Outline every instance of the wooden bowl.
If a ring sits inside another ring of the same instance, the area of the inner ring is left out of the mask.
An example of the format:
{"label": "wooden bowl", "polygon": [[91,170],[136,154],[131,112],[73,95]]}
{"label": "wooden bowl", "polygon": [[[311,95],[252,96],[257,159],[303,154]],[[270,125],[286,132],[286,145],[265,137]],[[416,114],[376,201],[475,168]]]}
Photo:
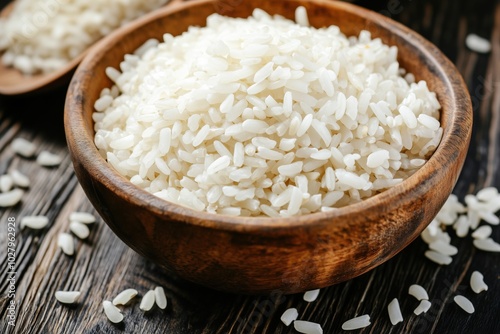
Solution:
{"label": "wooden bowl", "polygon": [[[107,37],[85,57],[72,80],[67,97],[65,115],[67,140],[77,176],[88,197],[110,227],[122,240],[139,253],[186,279],[215,289],[243,293],[267,293],[273,291],[293,293],[332,285],[360,275],[388,260],[415,239],[435,216],[453,189],[465,159],[472,129],[472,112],[468,91],[455,67],[437,48],[413,31],[376,13],[343,2],[295,0],[290,1],[240,0],[232,7],[230,1],[201,0],[161,9]],[[231,217],[200,212],[166,202],[138,188],[117,173],[99,154],[93,142],[93,105],[102,89],[112,84],[105,74],[106,66],[117,67],[125,54],[130,53],[151,37],[160,39],[164,33],[180,34],[192,25],[205,25],[206,17],[217,11],[229,16],[248,17],[256,7],[291,19],[298,4],[307,7],[311,24],[317,27],[336,24],[348,35],[357,35],[362,28],[371,31],[374,37],[379,37],[387,44],[398,46],[400,64],[421,79],[426,80],[431,90],[435,91],[442,106],[441,120],[444,130],[442,142],[427,163],[412,176],[393,188],[359,203],[329,212],[280,219]]]}

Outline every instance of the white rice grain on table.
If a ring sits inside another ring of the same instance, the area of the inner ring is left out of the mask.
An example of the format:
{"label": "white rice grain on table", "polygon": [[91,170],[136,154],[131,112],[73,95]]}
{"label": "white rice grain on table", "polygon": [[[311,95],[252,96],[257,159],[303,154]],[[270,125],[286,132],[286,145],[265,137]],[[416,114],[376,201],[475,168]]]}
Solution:
{"label": "white rice grain on table", "polygon": [[70,234],[66,233],[63,232],[58,235],[57,244],[65,254],[70,256],[74,254],[74,242],[73,238]]}
{"label": "white rice grain on table", "polygon": [[75,221],[86,224],[90,224],[95,222],[96,220],[95,216],[89,213],[85,212],[72,212],[69,217],[70,221]]}
{"label": "white rice grain on table", "polygon": [[167,306],[167,300],[163,287],[159,286],[157,287],[156,287],[154,291],[155,297],[155,301],[157,305],[160,309],[165,309]]}
{"label": "white rice grain on table", "polygon": [[473,245],[478,249],[489,252],[500,252],[500,244],[490,238],[485,238],[487,239],[477,239],[473,240]]}
{"label": "white rice grain on table", "polygon": [[138,291],[134,289],[126,289],[121,292],[113,299],[112,304],[116,306],[117,305],[125,305],[129,303],[138,293]]}
{"label": "white rice grain on table", "polygon": [[298,312],[296,308],[289,308],[284,312],[280,318],[281,321],[287,326],[288,326],[294,321],[298,318]]}
{"label": "white rice grain on table", "polygon": [[120,310],[108,300],[104,300],[102,304],[104,309],[104,311],[108,319],[113,323],[119,323],[123,321],[124,317]]}
{"label": "white rice grain on table", "polygon": [[450,256],[439,253],[431,250],[432,251],[426,251],[424,254],[427,258],[436,263],[442,265],[448,265],[452,262],[452,258]]}
{"label": "white rice grain on table", "polygon": [[316,290],[311,290],[304,293],[303,297],[304,301],[309,302],[314,302],[317,298],[319,294],[320,290],[321,289],[314,289]]}
{"label": "white rice grain on table", "polygon": [[419,315],[422,313],[426,313],[430,308],[432,304],[427,300],[421,300],[416,309],[415,307],[414,313],[415,315]]}
{"label": "white rice grain on table", "polygon": [[55,297],[59,302],[67,304],[71,304],[75,303],[78,298],[81,294],[79,291],[58,291],[55,293]]}
{"label": "white rice grain on table", "polygon": [[90,232],[89,228],[84,224],[77,221],[71,221],[69,225],[69,227],[70,231],[74,234],[80,239],[85,239],[89,236]]}
{"label": "white rice grain on table", "polygon": [[465,311],[470,314],[474,313],[475,311],[474,307],[470,300],[465,297],[461,295],[458,295],[454,297],[454,300],[458,306],[459,306]]}
{"label": "white rice grain on table", "polygon": [[7,192],[11,190],[14,184],[13,180],[11,176],[7,174],[5,174],[0,176],[0,192],[5,193],[3,192]]}
{"label": "white rice grain on table", "polygon": [[452,256],[452,255],[456,255],[458,253],[458,249],[454,246],[442,240],[438,240],[430,243],[429,246],[430,249],[442,254]]}
{"label": "white rice grain on table", "polygon": [[420,301],[423,300],[427,300],[429,299],[427,291],[421,286],[416,284],[410,285],[408,293]]}
{"label": "white rice grain on table", "polygon": [[307,334],[323,334],[323,330],[320,324],[308,321],[296,320],[293,322],[295,330],[300,333]]}
{"label": "white rice grain on table", "polygon": [[[353,203],[397,185],[423,165],[442,136],[439,119],[439,102],[424,82],[415,83],[409,73],[407,82],[400,74],[396,48],[382,44],[365,31],[348,39],[335,27],[320,29],[310,28],[304,7],[295,12],[298,23],[257,10],[247,19],[237,20],[216,15],[208,16],[206,28],[194,28],[179,36],[165,35],[162,42],[149,41],[138,53],[148,48],[147,57],[127,56],[120,65],[120,70],[108,68],[106,72],[115,85],[113,89],[103,90],[95,106],[95,144],[108,163],[133,183],[163,199],[198,210],[222,213],[249,215],[288,216],[328,210]],[[153,76],[162,78],[161,88],[150,82],[152,64],[169,58],[169,63]],[[374,53],[380,54],[379,60],[360,67],[351,60],[356,58],[371,59]],[[374,98],[388,90],[393,93],[391,103]],[[159,105],[160,114],[151,113],[146,105]],[[307,176],[307,188],[295,180],[297,176]],[[158,101],[159,91],[172,93],[169,98]],[[225,189],[222,195],[213,189],[215,185]],[[138,108],[123,108],[127,104],[137,104]],[[154,152],[141,147],[158,147]],[[244,206],[252,201],[252,211]],[[123,115],[117,123],[116,114]]]}
{"label": "white rice grain on table", "polygon": [[144,311],[150,311],[155,303],[155,291],[153,290],[149,290],[143,297],[140,304],[140,309]]}
{"label": "white rice grain on table", "polygon": [[471,276],[470,283],[471,289],[477,294],[478,294],[483,291],[487,291],[488,287],[484,281],[484,277],[480,272],[476,271],[474,271]]}
{"label": "white rice grain on table", "polygon": [[62,158],[60,156],[44,150],[38,155],[36,160],[39,165],[46,167],[53,167],[57,166],[62,162]]}
{"label": "white rice grain on table", "polygon": [[24,191],[20,189],[14,189],[12,190],[4,193],[0,193],[0,207],[10,207],[14,206],[20,202],[24,193]]}
{"label": "white rice grain on table", "polygon": [[354,330],[363,328],[367,327],[371,324],[369,315],[363,315],[351,319],[343,323],[342,328],[344,330]]}
{"label": "white rice grain on table", "polygon": [[486,39],[479,36],[475,34],[470,34],[468,35],[467,35],[465,43],[466,43],[467,47],[473,51],[480,53],[489,53],[491,50],[491,43]]}
{"label": "white rice grain on table", "polygon": [[392,324],[392,325],[396,325],[398,323],[403,321],[403,317],[401,311],[398,300],[399,299],[395,298],[389,303],[388,308],[388,312],[390,320]]}
{"label": "white rice grain on table", "polygon": [[492,233],[492,227],[488,225],[483,225],[478,228],[471,234],[474,239],[485,239],[489,238]]}
{"label": "white rice grain on table", "polygon": [[30,186],[30,182],[29,178],[18,170],[16,169],[14,169],[9,172],[14,184],[19,187],[26,188]]}
{"label": "white rice grain on table", "polygon": [[36,145],[29,141],[23,138],[16,138],[12,141],[11,145],[11,149],[17,154],[22,156],[26,158],[32,158],[36,151]]}
{"label": "white rice grain on table", "polygon": [[49,222],[49,221],[48,217],[44,216],[26,216],[21,218],[20,225],[21,229],[25,228],[26,227],[33,229],[41,229],[47,226]]}

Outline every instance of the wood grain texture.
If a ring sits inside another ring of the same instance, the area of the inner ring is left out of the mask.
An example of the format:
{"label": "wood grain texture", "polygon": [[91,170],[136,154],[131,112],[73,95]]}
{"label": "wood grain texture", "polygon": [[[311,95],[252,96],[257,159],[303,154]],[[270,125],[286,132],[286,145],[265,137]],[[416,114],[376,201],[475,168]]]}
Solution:
{"label": "wood grain texture", "polygon": [[341,2],[287,1],[270,3],[264,0],[242,1],[234,8],[223,8],[224,14],[235,17],[248,17],[256,7],[293,19],[296,6],[302,5],[307,8],[311,25],[319,27],[335,24],[348,35],[358,34],[363,29],[369,29],[372,35],[391,45],[397,45],[402,65],[435,91],[442,106],[443,140],[430,160],[410,178],[399,185],[360,203],[328,212],[288,218],[252,218],[223,216],[199,212],[166,202],[134,186],[115,171],[102,158],[95,147],[92,117],[95,101],[103,88],[112,86],[104,71],[108,66],[118,67],[124,55],[132,52],[150,38],[160,38],[166,31],[176,36],[192,25],[203,25],[209,15],[219,10],[217,1],[190,1],[182,6],[165,8],[109,36],[96,45],[82,62],[72,81],[66,102],[65,121],[66,134],[76,173],[88,197],[111,228],[122,240],[138,252],[185,279],[219,290],[241,293],[267,293],[278,290],[289,294],[332,285],[360,275],[389,259],[417,237],[434,217],[452,190],[465,158],[472,128],[472,111],[467,89],[455,67],[435,47],[410,30],[383,16]]}
{"label": "wood grain texture", "polygon": [[[0,333],[218,333],[297,333],[278,321],[282,312],[289,307],[298,307],[300,318],[321,323],[325,333],[342,333],[341,324],[351,317],[367,313],[371,315],[372,326],[352,333],[499,333],[500,287],[500,254],[482,252],[473,248],[471,237],[460,239],[454,236],[451,242],[460,249],[451,265],[441,267],[423,258],[426,246],[419,238],[388,262],[357,278],[322,290],[316,303],[305,303],[300,295],[283,296],[278,294],[260,297],[223,294],[191,284],[166,273],[125,246],[101,220],[93,227],[88,242],[79,242],[75,257],[67,257],[55,247],[55,237],[59,231],[68,231],[68,214],[76,209],[92,212],[92,207],[82,194],[71,167],[62,129],[64,90],[29,99],[0,98],[0,175],[12,168],[17,168],[29,175],[33,183],[22,203],[11,209],[0,209],[0,229],[6,229],[7,217],[17,217],[39,213],[51,216],[51,227],[37,233],[23,231],[17,234],[17,313],[16,328],[7,326],[6,261],[0,261]],[[367,0],[358,3],[389,15],[416,30],[441,48],[456,65],[464,77],[470,91],[474,108],[474,125],[472,141],[464,168],[454,192],[460,197],[488,185],[500,186],[500,65],[500,3],[496,1],[401,1],[395,10],[390,11],[389,1],[375,3]],[[134,287],[142,294],[157,285],[164,286],[170,303],[165,311],[155,309],[147,315],[138,309],[139,300],[124,309],[125,321],[120,327],[106,321],[101,305],[102,300],[110,299],[125,288]],[[39,150],[47,149],[65,156],[64,164],[54,169],[39,168],[33,161],[13,156],[8,146],[11,140],[19,136],[30,138],[39,145]],[[416,299],[407,295],[408,286],[417,282],[427,289],[433,305],[426,315],[416,316],[411,313],[417,305]],[[494,41],[493,52],[487,55],[478,55],[464,47],[465,34],[475,32]],[[67,307],[57,303],[52,295],[59,289],[79,289],[83,292],[79,303],[74,307]],[[399,298],[405,321],[395,326],[390,325],[386,309],[388,303],[395,297]],[[475,269],[484,274],[489,290],[477,295],[470,290],[468,280]],[[454,304],[453,297],[460,293],[471,299],[477,310],[469,316]],[[492,238],[500,241],[500,227],[494,227]],[[6,233],[0,231],[0,246],[6,245]]]}

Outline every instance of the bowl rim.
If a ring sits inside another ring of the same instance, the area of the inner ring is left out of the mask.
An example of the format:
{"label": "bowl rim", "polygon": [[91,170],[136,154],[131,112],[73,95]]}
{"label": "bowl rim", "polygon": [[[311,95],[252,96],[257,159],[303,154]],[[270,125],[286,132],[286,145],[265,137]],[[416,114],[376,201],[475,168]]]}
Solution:
{"label": "bowl rim", "polygon": [[[83,105],[85,99],[82,92],[89,84],[89,80],[83,80],[94,64],[99,61],[105,52],[121,42],[126,34],[150,22],[193,6],[215,3],[215,0],[194,0],[160,8],[128,25],[114,31],[90,49],[76,70],[67,93],[64,118],[67,141],[72,156],[87,170],[92,170],[95,177],[118,196],[136,206],[143,207],[158,216],[168,216],[168,220],[173,220],[190,225],[219,230],[245,233],[282,230],[298,227],[310,228],[322,226],[336,220],[340,223],[351,224],[340,219],[368,210],[388,211],[395,206],[401,206],[401,200],[411,201],[414,196],[418,196],[426,191],[421,185],[421,181],[426,174],[435,179],[437,170],[443,168],[440,161],[446,153],[444,147],[467,147],[470,140],[472,124],[472,109],[469,95],[462,77],[452,62],[434,45],[419,34],[404,25],[373,11],[345,2],[319,0],[291,0],[290,2],[306,3],[313,2],[339,10],[345,11],[377,23],[381,29],[389,29],[400,38],[419,50],[429,63],[427,67],[435,69],[442,85],[448,88],[450,107],[454,109],[448,118],[449,130],[444,132],[440,143],[428,161],[412,175],[399,184],[378,194],[353,204],[325,212],[319,212],[293,217],[237,217],[194,210],[177,204],[168,202],[134,185],[110,166],[98,152],[92,137],[81,125],[85,123]],[[468,136],[460,135],[459,128],[468,127]],[[448,158],[444,159],[451,165],[458,157]],[[466,103],[462,111],[458,107],[458,101]]]}

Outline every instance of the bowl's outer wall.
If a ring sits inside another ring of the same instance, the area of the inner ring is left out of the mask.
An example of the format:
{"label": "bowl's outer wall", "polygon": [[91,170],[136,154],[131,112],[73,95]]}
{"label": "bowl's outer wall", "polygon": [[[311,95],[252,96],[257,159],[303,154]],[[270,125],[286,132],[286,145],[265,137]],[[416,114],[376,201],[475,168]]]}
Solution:
{"label": "bowl's outer wall", "polygon": [[[205,286],[227,291],[249,293],[264,293],[278,290],[285,293],[292,293],[331,285],[357,276],[386,261],[415,239],[435,216],[452,190],[465,159],[472,128],[472,110],[466,87],[453,65],[434,46],[406,28],[379,15],[345,3],[324,1],[241,1],[235,7],[222,2],[202,0],[163,9],[140,21],[126,29],[120,30],[99,43],[84,60],[74,77],[68,93],[65,117],[66,135],[77,176],[88,197],[106,222],[119,237],[137,252],[151,259],[177,275]],[[99,155],[93,143],[93,104],[102,89],[112,85],[103,72],[107,66],[118,67],[125,53],[130,53],[150,37],[162,38],[164,32],[180,34],[191,25],[205,25],[206,16],[217,11],[229,16],[248,17],[255,7],[293,19],[296,5],[304,5],[308,10],[310,22],[317,27],[337,24],[346,35],[357,35],[363,28],[371,31],[373,37],[380,37],[385,43],[398,46],[401,66],[414,73],[417,79],[426,80],[430,88],[436,92],[442,106],[443,141],[429,162],[401,185],[363,202],[329,213],[315,214],[290,220],[264,218],[238,219],[195,212],[163,201],[138,189],[110,168]]]}

